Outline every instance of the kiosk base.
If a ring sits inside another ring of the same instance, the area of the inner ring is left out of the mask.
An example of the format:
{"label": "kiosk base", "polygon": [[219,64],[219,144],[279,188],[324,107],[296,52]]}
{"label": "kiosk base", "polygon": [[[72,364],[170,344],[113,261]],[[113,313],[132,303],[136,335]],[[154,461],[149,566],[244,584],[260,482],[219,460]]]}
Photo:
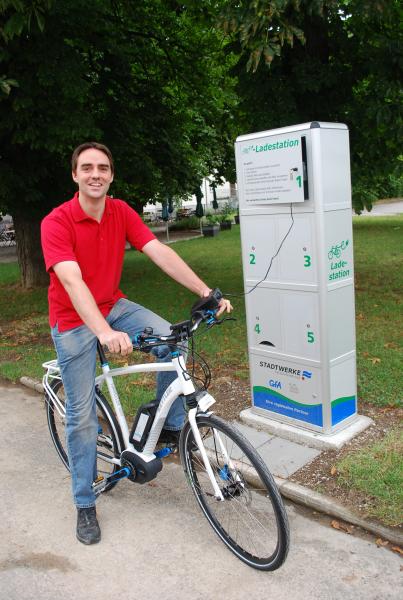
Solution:
{"label": "kiosk base", "polygon": [[374,422],[369,417],[358,415],[356,419],[349,425],[336,433],[327,435],[306,430],[301,429],[255,413],[252,408],[243,410],[240,414],[241,420],[246,424],[258,429],[260,429],[276,436],[322,450],[326,450],[330,449],[335,450],[340,449],[354,437],[370,426]]}

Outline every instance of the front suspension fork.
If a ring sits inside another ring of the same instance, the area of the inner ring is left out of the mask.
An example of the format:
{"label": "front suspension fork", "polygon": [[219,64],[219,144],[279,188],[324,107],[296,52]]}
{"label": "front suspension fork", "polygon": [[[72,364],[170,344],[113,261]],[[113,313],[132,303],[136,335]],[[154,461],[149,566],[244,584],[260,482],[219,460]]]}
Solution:
{"label": "front suspension fork", "polygon": [[208,475],[213,489],[215,498],[219,501],[224,501],[223,495],[218,485],[212,469],[198,429],[196,421],[196,415],[197,409],[195,408],[189,411],[188,416],[189,422],[191,426],[194,438],[199,450],[201,455]]}

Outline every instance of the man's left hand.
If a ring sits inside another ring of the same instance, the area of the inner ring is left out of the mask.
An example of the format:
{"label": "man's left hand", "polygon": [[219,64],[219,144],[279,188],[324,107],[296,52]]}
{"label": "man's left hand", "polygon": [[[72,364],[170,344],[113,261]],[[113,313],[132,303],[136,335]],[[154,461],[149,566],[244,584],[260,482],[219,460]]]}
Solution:
{"label": "man's left hand", "polygon": [[229,300],[222,298],[219,303],[219,308],[216,314],[217,317],[221,315],[221,314],[225,312],[230,313],[233,309],[233,308]]}
{"label": "man's left hand", "polygon": [[[222,298],[219,303],[219,307],[216,316],[219,316],[224,312],[230,313],[233,309],[233,308],[229,300]],[[208,297],[212,291],[212,289],[208,288],[207,288],[202,291],[201,297]]]}

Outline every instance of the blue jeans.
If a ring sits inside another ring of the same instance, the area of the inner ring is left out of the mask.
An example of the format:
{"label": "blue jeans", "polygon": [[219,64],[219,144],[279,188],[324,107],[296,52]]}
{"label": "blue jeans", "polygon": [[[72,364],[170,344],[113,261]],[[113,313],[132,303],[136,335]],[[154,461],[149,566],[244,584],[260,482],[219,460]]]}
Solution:
{"label": "blue jeans", "polygon": [[[77,507],[82,508],[95,506],[95,496],[92,488],[92,484],[97,475],[96,460],[98,425],[96,412],[95,391],[96,359],[97,338],[85,325],[60,333],[56,325],[51,332],[57,353],[62,379],[66,394],[66,438],[74,501]],[[170,324],[166,321],[147,309],[126,299],[120,299],[114,306],[106,319],[113,329],[127,333],[131,339],[147,327],[153,327],[154,333],[164,335],[170,333]],[[185,414],[183,398],[179,396],[171,408],[164,427],[171,430],[179,430],[183,425]],[[158,372],[157,381],[156,399],[160,400],[166,388],[177,376],[175,371]],[[151,350],[158,362],[169,362],[171,358],[169,348],[165,346],[160,346]]]}

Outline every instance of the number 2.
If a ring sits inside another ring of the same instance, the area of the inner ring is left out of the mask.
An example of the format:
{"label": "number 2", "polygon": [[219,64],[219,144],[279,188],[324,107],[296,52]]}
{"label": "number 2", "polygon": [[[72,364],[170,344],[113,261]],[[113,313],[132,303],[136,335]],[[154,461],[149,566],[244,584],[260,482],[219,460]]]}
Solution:
{"label": "number 2", "polygon": [[256,258],[254,253],[250,253],[249,256],[250,261],[249,264],[251,265],[255,265],[256,263]]}

